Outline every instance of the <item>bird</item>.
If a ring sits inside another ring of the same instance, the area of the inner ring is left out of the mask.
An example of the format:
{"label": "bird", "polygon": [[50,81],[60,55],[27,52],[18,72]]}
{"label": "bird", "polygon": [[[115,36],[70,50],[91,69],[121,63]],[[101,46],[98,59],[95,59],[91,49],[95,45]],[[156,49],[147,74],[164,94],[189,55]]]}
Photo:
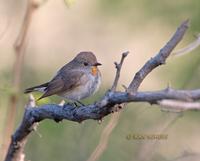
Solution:
{"label": "bird", "polygon": [[58,71],[54,77],[49,81],[40,85],[25,89],[24,93],[29,93],[37,91],[42,92],[43,94],[38,100],[54,95],[57,95],[74,102],[74,103],[77,102],[82,105],[85,105],[79,101],[90,96],[94,94],[99,89],[101,82],[101,74],[99,68],[98,70],[98,66],[102,65],[102,64],[98,62],[96,57],[92,52],[88,51],[84,51],[79,53],[75,56],[75,58],[58,70]]}

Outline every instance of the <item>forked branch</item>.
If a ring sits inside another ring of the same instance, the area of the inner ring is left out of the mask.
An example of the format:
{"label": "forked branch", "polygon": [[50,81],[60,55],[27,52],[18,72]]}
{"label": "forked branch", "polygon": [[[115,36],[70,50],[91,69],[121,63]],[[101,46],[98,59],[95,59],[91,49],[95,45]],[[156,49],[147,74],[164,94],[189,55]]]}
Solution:
{"label": "forked branch", "polygon": [[[108,115],[112,112],[112,108],[117,105],[133,102],[146,102],[151,104],[166,105],[166,100],[171,101],[176,101],[176,106],[173,106],[167,102],[170,108],[176,108],[177,102],[180,104],[186,102],[187,106],[183,106],[182,110],[200,109],[196,107],[200,104],[193,104],[195,108],[191,108],[191,103],[195,101],[200,99],[200,89],[190,90],[176,90],[169,88],[162,90],[156,91],[138,92],[138,89],[142,82],[149,73],[154,69],[160,65],[164,64],[172,51],[176,46],[182,39],[188,27],[188,21],[184,21],[179,27],[172,37],[167,43],[159,52],[156,56],[147,61],[143,67],[137,72],[129,86],[126,92],[117,92],[116,89],[120,75],[120,72],[124,58],[126,57],[128,53],[123,53],[120,64],[116,64],[117,71],[115,79],[111,89],[106,92],[102,99],[95,103],[86,106],[82,106],[78,108],[70,104],[59,105],[55,104],[47,104],[40,106],[36,108],[29,105],[26,109],[24,115],[23,119],[20,125],[14,134],[13,133],[12,139],[7,156],[6,161],[18,161],[17,156],[23,156],[23,150],[27,137],[34,129],[33,127],[39,122],[45,119],[51,119],[57,122],[61,121],[64,119],[77,122],[81,122],[87,119],[91,119],[98,120]],[[182,107],[178,106],[179,110]]]}

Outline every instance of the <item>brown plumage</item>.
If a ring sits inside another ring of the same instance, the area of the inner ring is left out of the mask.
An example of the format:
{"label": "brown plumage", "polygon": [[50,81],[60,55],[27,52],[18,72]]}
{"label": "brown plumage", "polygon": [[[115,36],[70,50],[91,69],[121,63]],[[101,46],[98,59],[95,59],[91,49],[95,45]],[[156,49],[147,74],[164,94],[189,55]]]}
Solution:
{"label": "brown plumage", "polygon": [[29,92],[40,91],[45,93],[38,99],[40,99],[56,94],[63,97],[73,100],[79,100],[86,97],[90,96],[92,94],[99,88],[101,75],[97,67],[97,66],[102,64],[97,62],[97,60],[95,56],[92,52],[81,52],[70,62],[64,66],[60,69],[52,80],[46,83],[33,87],[29,88],[25,90],[25,93],[31,93]]}

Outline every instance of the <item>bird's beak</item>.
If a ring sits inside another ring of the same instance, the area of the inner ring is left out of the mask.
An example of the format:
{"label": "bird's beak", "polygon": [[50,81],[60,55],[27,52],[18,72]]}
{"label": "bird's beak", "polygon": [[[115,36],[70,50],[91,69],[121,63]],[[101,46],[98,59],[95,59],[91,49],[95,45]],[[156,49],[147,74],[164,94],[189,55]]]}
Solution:
{"label": "bird's beak", "polygon": [[92,66],[101,66],[102,64],[97,62],[98,63],[96,63]]}

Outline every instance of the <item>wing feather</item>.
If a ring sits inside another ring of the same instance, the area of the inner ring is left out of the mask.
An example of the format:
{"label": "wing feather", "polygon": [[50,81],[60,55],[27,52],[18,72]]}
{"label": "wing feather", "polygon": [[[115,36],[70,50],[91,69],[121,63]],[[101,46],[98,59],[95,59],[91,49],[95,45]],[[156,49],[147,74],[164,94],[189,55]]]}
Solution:
{"label": "wing feather", "polygon": [[41,99],[52,95],[61,93],[70,91],[71,90],[72,90],[83,83],[85,83],[81,81],[82,76],[83,78],[84,73],[80,71],[78,71],[72,70],[74,71],[61,72],[54,77],[49,83],[45,90],[45,93],[38,99]]}

